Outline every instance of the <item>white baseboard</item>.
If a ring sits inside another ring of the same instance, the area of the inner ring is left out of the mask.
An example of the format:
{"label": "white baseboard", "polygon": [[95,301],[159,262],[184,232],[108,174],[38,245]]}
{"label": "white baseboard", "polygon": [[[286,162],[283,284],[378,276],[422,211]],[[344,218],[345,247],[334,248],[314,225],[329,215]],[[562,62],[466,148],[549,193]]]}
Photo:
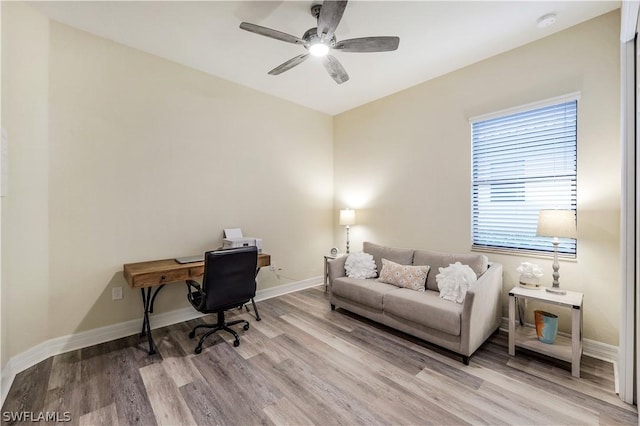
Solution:
{"label": "white baseboard", "polygon": [[323,281],[322,277],[315,277],[307,279],[283,285],[265,289],[257,291],[255,299],[256,302],[272,298],[294,292],[321,285],[323,285]]}
{"label": "white baseboard", "polygon": [[[618,347],[604,343],[588,339],[583,339],[583,354],[595,358],[605,361],[610,362],[614,364],[614,369],[617,368],[618,354]],[[504,317],[503,316],[500,330],[508,334],[509,327],[508,318]],[[568,337],[571,335],[559,331],[558,334]],[[528,324],[529,326],[533,326],[532,324]]]}
{"label": "white baseboard", "polygon": [[[2,370],[0,386],[1,401],[0,406],[4,404],[5,399],[16,375],[28,368],[52,356],[118,339],[139,333],[141,329],[141,318],[51,339],[41,343],[11,358]],[[323,284],[321,276],[257,291],[254,301],[260,301]],[[152,329],[159,328],[205,316],[191,307],[187,307],[168,312],[153,314],[152,321]]]}

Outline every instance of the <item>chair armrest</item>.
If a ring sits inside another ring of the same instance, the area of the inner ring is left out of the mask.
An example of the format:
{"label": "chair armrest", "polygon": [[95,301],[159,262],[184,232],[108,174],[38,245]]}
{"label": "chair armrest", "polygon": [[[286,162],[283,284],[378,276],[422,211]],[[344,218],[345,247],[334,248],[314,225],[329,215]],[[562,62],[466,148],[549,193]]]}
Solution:
{"label": "chair armrest", "polygon": [[344,255],[342,256],[328,261],[328,277],[329,289],[331,289],[332,284],[335,279],[346,276],[345,265],[348,255]]}
{"label": "chair armrest", "polygon": [[502,279],[503,269],[501,264],[491,263],[488,269],[477,281],[470,285],[463,303],[461,337],[461,351],[463,355],[469,356],[500,326],[502,319]]}
{"label": "chair armrest", "polygon": [[200,292],[201,290],[201,284],[193,280],[186,280],[185,282],[189,291],[191,291],[191,288],[189,287],[194,287],[196,290]]}
{"label": "chair armrest", "polygon": [[[206,301],[206,296],[204,292],[203,292],[199,283],[193,280],[185,280],[187,287],[188,292],[187,296],[188,300],[194,307],[196,310],[200,311],[204,308]],[[193,287],[196,291],[194,292],[190,291]],[[197,299],[194,295],[198,295]]]}

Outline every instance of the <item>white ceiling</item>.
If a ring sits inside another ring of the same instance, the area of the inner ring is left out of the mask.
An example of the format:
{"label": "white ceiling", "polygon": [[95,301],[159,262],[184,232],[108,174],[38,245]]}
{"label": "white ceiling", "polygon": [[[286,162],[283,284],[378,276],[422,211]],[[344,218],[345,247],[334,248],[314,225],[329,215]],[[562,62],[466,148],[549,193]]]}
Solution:
{"label": "white ceiling", "polygon": [[[307,29],[317,26],[309,11],[310,1],[126,1],[34,2],[34,6],[52,19],[126,45],[331,115],[339,113],[549,35],[618,8],[619,1],[350,1],[336,32],[338,40],[377,35],[400,36],[400,43],[398,51],[381,53],[361,53],[333,52],[350,75],[350,80],[341,85],[336,84],[326,72],[323,66],[313,58],[278,76],[266,75],[272,68],[305,51],[303,47],[249,33],[238,28],[242,20],[271,28],[300,37]],[[552,12],[557,14],[557,23],[541,30],[536,24],[537,18]]]}

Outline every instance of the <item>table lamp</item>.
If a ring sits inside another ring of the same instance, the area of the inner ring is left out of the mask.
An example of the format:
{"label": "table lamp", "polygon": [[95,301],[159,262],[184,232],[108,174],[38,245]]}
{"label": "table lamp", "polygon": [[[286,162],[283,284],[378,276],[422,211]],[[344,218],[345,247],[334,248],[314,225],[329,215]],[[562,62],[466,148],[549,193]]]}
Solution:
{"label": "table lamp", "polygon": [[553,279],[552,288],[545,288],[549,292],[557,294],[566,294],[566,290],[559,289],[559,273],[558,252],[559,238],[576,238],[576,227],[575,214],[573,210],[540,210],[536,236],[553,237],[554,254],[553,261]]}
{"label": "table lamp", "polygon": [[349,229],[350,225],[355,225],[355,211],[347,208],[347,209],[340,210],[339,224],[346,227],[346,253],[349,254]]}

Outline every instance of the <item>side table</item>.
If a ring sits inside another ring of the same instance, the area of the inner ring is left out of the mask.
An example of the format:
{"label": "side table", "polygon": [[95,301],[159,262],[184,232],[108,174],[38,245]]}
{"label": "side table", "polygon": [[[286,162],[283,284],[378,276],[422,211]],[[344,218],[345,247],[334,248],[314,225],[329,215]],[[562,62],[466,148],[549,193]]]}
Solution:
{"label": "side table", "polygon": [[[573,377],[580,377],[580,365],[583,348],[582,332],[583,324],[583,293],[568,291],[564,296],[545,291],[544,287],[537,289],[530,289],[517,286],[509,291],[509,354],[514,357],[516,346],[541,353],[571,363],[571,372]],[[520,300],[534,300],[571,309],[572,327],[571,337],[558,336],[553,344],[547,344],[539,341],[534,327],[521,326],[516,324],[516,303]]]}
{"label": "side table", "polygon": [[342,256],[344,254],[340,253],[336,253],[338,254],[332,255],[333,254],[324,255],[324,278],[325,292],[327,291],[328,281],[328,261],[331,260],[335,259]]}

